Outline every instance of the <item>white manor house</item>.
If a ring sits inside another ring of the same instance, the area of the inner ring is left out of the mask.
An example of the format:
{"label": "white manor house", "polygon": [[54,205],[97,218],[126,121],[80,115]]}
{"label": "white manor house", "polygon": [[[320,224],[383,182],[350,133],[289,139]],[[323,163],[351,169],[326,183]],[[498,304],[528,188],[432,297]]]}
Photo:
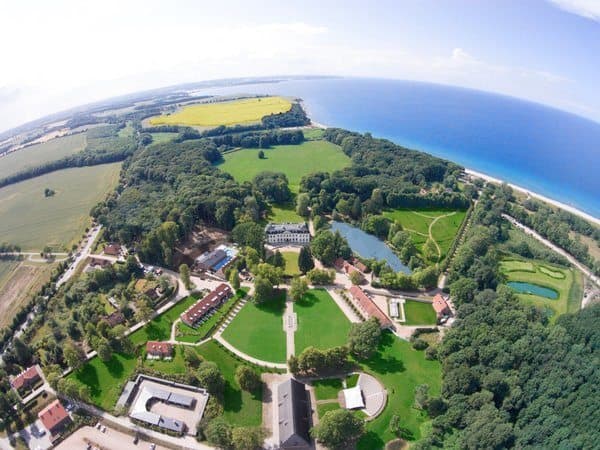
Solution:
{"label": "white manor house", "polygon": [[310,232],[307,223],[281,223],[277,224],[271,223],[265,227],[266,242],[271,245],[285,245],[289,244],[296,245],[307,245],[310,241]]}

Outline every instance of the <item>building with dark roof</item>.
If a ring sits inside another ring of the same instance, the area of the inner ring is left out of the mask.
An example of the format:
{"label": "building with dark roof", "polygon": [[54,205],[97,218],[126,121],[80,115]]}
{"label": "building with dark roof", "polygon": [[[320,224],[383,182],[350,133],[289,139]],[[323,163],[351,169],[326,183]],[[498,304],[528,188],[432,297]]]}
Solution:
{"label": "building with dark roof", "polygon": [[221,306],[225,301],[233,295],[233,292],[228,284],[222,283],[219,286],[189,308],[180,316],[182,322],[191,327],[195,327],[198,322],[210,312]]}
{"label": "building with dark roof", "polygon": [[304,384],[299,382],[294,379],[290,379],[278,385],[278,420],[280,449],[303,449],[310,448],[311,444],[311,440],[309,431],[311,424],[311,410],[309,396]]}
{"label": "building with dark roof", "polygon": [[221,262],[227,258],[227,253],[222,249],[218,248],[212,251],[204,253],[196,259],[196,265],[198,269],[203,271],[214,270],[214,267],[218,266]]}
{"label": "building with dark roof", "polygon": [[33,387],[37,382],[41,380],[41,377],[39,372],[37,366],[32,366],[27,369],[12,379],[11,384],[12,387],[19,392],[23,390],[29,389]]}
{"label": "building with dark roof", "polygon": [[65,426],[71,422],[71,418],[59,400],[57,399],[38,413],[38,417],[53,438],[54,437],[63,430]]}
{"label": "building with dark roof", "polygon": [[106,245],[103,250],[104,255],[116,256],[120,256],[121,255],[122,249],[120,245],[115,243],[111,243],[111,244]]}
{"label": "building with dark roof", "polygon": [[265,229],[266,243],[273,245],[279,245],[292,244],[305,245],[310,243],[310,232],[307,225],[304,221],[303,223],[281,223],[277,224],[273,223],[268,224]]}
{"label": "building with dark roof", "polygon": [[379,320],[381,328],[385,329],[387,328],[394,329],[393,323],[390,319],[375,303],[359,286],[351,286],[350,291],[355,303],[364,315],[368,318],[375,317]]}

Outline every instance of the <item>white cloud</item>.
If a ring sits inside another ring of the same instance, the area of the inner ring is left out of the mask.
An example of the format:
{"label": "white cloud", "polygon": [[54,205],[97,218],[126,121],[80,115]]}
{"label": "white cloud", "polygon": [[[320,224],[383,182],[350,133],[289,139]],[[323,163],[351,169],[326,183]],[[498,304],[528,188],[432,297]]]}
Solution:
{"label": "white cloud", "polygon": [[592,20],[600,22],[600,0],[548,0],[559,8],[569,12]]}

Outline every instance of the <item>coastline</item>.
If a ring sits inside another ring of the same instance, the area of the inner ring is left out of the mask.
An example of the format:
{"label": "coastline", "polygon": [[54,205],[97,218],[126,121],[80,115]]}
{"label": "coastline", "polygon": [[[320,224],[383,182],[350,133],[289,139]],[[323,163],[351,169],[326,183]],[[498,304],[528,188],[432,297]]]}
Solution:
{"label": "coastline", "polygon": [[[580,217],[592,223],[597,226],[600,226],[600,219],[593,216],[572,206],[547,197],[512,183],[507,183],[511,188],[556,207],[564,210]],[[473,177],[479,178],[492,183],[499,184],[506,183],[502,180],[474,170],[465,168],[465,173]]]}

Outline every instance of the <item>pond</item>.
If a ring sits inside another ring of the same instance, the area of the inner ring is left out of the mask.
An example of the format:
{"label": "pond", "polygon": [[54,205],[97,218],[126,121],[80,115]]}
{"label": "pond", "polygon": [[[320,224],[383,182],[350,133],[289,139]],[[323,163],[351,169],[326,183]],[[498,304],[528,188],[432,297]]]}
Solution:
{"label": "pond", "polygon": [[530,283],[526,282],[518,282],[514,281],[512,282],[508,282],[507,285],[517,292],[523,294],[528,294],[535,295],[553,300],[558,299],[558,292],[553,289]]}
{"label": "pond", "polygon": [[407,274],[411,274],[411,270],[401,262],[401,261],[385,243],[374,236],[369,234],[358,228],[343,222],[332,221],[331,231],[339,231],[342,236],[347,240],[353,252],[364,258],[373,258],[379,261],[386,261],[389,266],[396,272],[402,272]]}

